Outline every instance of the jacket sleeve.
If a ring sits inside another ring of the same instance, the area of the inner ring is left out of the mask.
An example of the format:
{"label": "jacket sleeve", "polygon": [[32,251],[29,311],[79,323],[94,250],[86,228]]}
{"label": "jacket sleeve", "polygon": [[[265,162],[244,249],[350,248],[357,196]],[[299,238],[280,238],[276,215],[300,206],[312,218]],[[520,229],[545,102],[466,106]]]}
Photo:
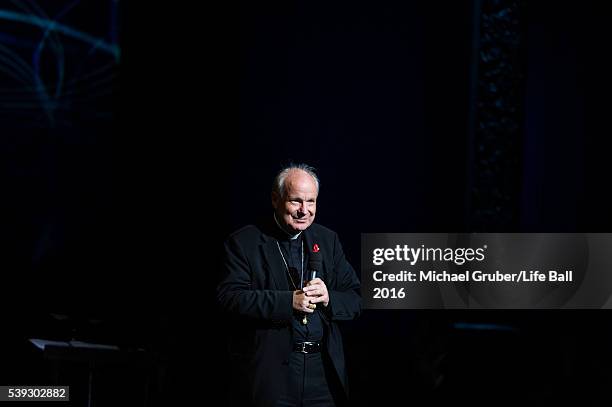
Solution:
{"label": "jacket sleeve", "polygon": [[222,309],[232,314],[257,319],[269,320],[275,322],[290,321],[293,313],[292,307],[293,291],[265,290],[267,289],[254,290],[252,280],[253,270],[238,241],[231,236],[225,243],[224,252],[223,277],[217,288],[217,299]]}
{"label": "jacket sleeve", "polygon": [[337,276],[336,284],[332,288],[328,287],[329,301],[327,313],[332,320],[349,320],[357,318],[361,312],[361,306],[360,283],[355,271],[348,261],[347,261],[337,234],[335,234],[334,241],[334,266]]}

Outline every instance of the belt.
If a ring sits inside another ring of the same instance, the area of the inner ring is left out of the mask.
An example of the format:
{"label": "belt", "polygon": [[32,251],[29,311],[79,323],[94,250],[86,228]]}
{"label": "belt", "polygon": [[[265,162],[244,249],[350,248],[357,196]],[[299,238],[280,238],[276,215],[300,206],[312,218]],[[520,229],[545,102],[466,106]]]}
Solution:
{"label": "belt", "polygon": [[311,342],[307,341],[305,342],[295,342],[294,344],[293,351],[307,354],[312,353],[319,353],[321,350],[321,346],[320,342]]}

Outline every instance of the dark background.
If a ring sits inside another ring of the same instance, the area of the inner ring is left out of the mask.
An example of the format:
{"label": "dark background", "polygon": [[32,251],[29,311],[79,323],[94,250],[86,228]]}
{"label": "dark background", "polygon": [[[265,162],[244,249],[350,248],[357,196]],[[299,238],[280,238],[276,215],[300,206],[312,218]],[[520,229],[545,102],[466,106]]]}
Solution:
{"label": "dark background", "polygon": [[[110,64],[113,73],[102,77],[103,97],[97,88],[80,90],[86,96],[49,113],[49,105],[19,109],[12,99],[0,105],[2,124],[0,152],[3,169],[2,229],[3,295],[2,384],[50,382],[46,364],[28,345],[27,338],[81,339],[147,349],[153,364],[142,371],[129,362],[99,374],[100,400],[113,399],[109,390],[117,377],[148,381],[150,405],[170,405],[187,385],[213,384],[215,396],[223,397],[228,390],[224,351],[224,327],[214,305],[214,286],[220,274],[219,255],[223,239],[230,232],[270,212],[269,191],[274,173],[291,160],[316,166],[322,181],[316,220],[340,233],[349,260],[358,268],[361,232],[609,232],[612,220],[607,189],[610,167],[607,150],[610,71],[606,58],[610,31],[600,2],[484,1],[478,2],[243,2],[216,9],[179,6],[124,5],[119,9],[121,60],[95,59],[75,75]],[[460,402],[475,405],[608,404],[611,314],[604,310],[365,311],[360,319],[343,325],[353,405],[415,403],[422,398],[432,405]],[[107,1],[72,10],[68,23],[111,41],[113,31],[100,24]],[[1,44],[20,50],[29,63],[42,35],[11,26]],[[84,369],[70,365],[61,371],[75,388],[82,388]],[[508,37],[491,37],[486,25],[508,25]],[[73,44],[69,58],[79,62],[89,54]],[[57,64],[40,66],[46,78],[56,78]],[[1,79],[6,90],[17,87],[10,77]],[[205,379],[204,371],[213,372],[214,381]],[[60,321],[50,313],[68,316]]]}

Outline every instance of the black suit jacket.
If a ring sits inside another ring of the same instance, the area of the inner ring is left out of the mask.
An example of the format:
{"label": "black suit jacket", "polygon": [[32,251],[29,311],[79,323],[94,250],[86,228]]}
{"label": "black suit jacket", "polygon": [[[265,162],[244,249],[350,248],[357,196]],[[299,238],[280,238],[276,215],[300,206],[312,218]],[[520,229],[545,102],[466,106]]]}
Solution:
{"label": "black suit jacket", "polygon": [[[293,337],[291,322],[293,317],[293,292],[288,283],[285,266],[277,246],[276,239],[280,230],[273,220],[260,226],[249,225],[232,234],[225,243],[224,275],[217,289],[218,300],[223,310],[232,316],[230,327],[229,349],[234,377],[230,391],[236,405],[272,406],[287,387],[289,374],[288,359],[292,351]],[[360,283],[353,268],[346,259],[336,232],[317,224],[312,224],[304,233],[305,246],[311,252],[314,244],[319,246],[322,259],[322,270],[317,274],[326,284],[330,300],[327,308],[320,305],[316,312],[320,312],[324,326],[324,349],[346,393],[348,389],[341,334],[335,321],[355,319],[361,311]]]}

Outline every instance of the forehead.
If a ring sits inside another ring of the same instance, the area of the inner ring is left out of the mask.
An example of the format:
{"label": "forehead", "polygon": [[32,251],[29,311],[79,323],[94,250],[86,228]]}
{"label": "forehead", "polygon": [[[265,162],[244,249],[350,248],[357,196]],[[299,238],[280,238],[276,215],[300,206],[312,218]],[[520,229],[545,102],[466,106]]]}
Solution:
{"label": "forehead", "polygon": [[302,171],[297,170],[290,172],[285,180],[285,189],[287,195],[296,194],[317,195],[317,190],[315,181],[312,176],[307,173]]}

